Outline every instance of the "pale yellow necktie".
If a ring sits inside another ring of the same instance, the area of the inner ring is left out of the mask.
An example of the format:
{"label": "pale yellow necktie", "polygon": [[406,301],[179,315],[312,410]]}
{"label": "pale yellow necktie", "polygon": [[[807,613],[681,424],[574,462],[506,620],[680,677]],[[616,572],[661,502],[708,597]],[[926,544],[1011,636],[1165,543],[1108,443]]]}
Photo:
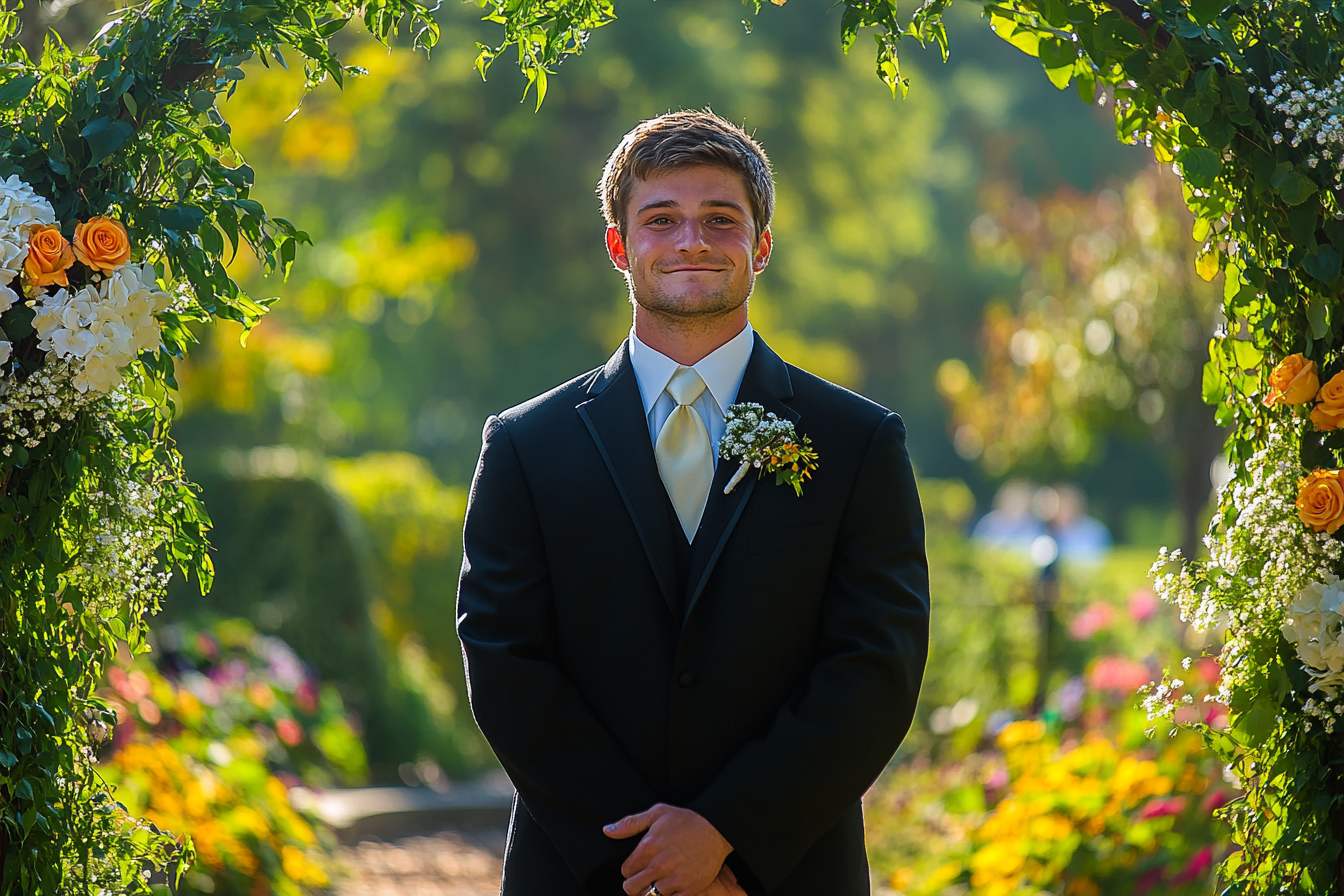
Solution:
{"label": "pale yellow necktie", "polygon": [[695,369],[680,366],[665,389],[677,405],[660,430],[654,449],[660,474],[688,541],[693,541],[705,508],[714,473],[711,443],[707,429],[700,415],[692,406],[707,386]]}

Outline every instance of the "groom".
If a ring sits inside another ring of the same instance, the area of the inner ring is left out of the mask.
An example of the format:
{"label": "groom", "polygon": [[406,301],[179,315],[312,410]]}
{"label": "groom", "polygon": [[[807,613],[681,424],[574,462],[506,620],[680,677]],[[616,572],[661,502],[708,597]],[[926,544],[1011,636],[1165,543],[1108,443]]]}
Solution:
{"label": "groom", "polygon": [[[504,865],[503,896],[728,896],[848,896],[870,892],[860,799],[894,753],[912,720],[926,656],[929,597],[921,512],[898,415],[782,361],[749,326],[747,299],[770,258],[773,187],[768,159],[756,141],[727,120],[699,111],[668,114],[637,125],[611,154],[600,182],[609,257],[628,282],[634,313],[632,333],[605,365],[487,421],[467,514],[457,616],[475,718],[517,788]],[[729,406],[754,402],[810,438],[820,465],[801,492],[754,470],[725,494],[740,459],[717,456]]]}

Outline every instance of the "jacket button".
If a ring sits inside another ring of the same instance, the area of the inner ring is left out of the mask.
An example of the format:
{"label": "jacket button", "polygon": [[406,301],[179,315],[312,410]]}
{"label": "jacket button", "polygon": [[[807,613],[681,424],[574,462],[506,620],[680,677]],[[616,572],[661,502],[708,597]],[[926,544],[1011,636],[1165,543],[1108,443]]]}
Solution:
{"label": "jacket button", "polygon": [[684,671],[677,677],[677,683],[684,688],[689,688],[695,683],[694,675],[689,671]]}

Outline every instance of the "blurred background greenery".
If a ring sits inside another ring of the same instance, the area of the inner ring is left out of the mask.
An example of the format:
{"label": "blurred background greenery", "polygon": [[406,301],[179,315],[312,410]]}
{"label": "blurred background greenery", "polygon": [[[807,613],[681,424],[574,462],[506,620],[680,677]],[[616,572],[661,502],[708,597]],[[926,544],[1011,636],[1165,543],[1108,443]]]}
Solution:
{"label": "blurred background greenery", "polygon": [[[902,60],[915,85],[907,100],[894,100],[873,74],[867,52],[840,53],[838,12],[800,0],[744,20],[745,6],[707,0],[630,4],[553,78],[543,107],[520,101],[524,81],[502,65],[483,84],[472,68],[478,42],[496,39],[474,5],[444,4],[444,43],[429,59],[345,36],[344,56],[373,75],[302,96],[302,73],[255,64],[224,110],[268,205],[313,235],[287,282],[265,281],[245,254],[232,267],[254,295],[283,298],[243,345],[224,325],[183,371],[176,436],[215,520],[217,586],[204,599],[187,583],[174,588],[163,622],[200,624],[235,617],[289,644],[322,680],[334,683],[362,729],[371,781],[418,783],[425,767],[468,777],[493,763],[468,715],[453,621],[461,521],[484,418],[604,362],[630,325],[624,284],[605,259],[595,185],[608,150],[637,120],[676,108],[708,106],[753,130],[773,158],[778,186],[775,256],[751,303],[752,322],[787,360],[855,389],[903,414],[930,514],[936,631],[929,681],[909,752],[973,748],[995,712],[1023,714],[1041,687],[1052,694],[1112,653],[1158,668],[1186,635],[1174,619],[1098,637],[1057,637],[1042,687],[1036,653],[1036,568],[1017,553],[989,551],[966,537],[1006,481],[1075,482],[1120,545],[1101,565],[1065,565],[1057,627],[1103,603],[1124,618],[1156,546],[1197,543],[1219,440],[1197,398],[1216,289],[1189,275],[1194,247],[1175,178],[1159,174],[1147,149],[1117,144],[1109,107],[1054,90],[1033,60],[995,38],[972,5],[952,7],[953,57],[944,66],[934,51]],[[90,0],[27,9],[33,31],[52,22],[73,42],[96,29],[106,6]]]}
{"label": "blurred background greenery", "polygon": [[[958,21],[957,53],[946,67],[933,55],[911,61],[916,87],[907,101],[892,101],[860,52],[845,58],[834,39],[838,24],[822,4],[762,12],[747,29],[736,5],[685,0],[674,4],[632,4],[554,79],[541,111],[520,99],[522,80],[502,67],[483,85],[472,68],[477,42],[491,34],[471,6],[444,6],[445,43],[428,59],[351,39],[344,52],[373,76],[302,98],[300,73],[255,66],[226,111],[267,201],[310,232],[317,246],[301,256],[287,283],[262,281],[249,257],[238,256],[234,270],[255,293],[284,299],[246,343],[221,335],[183,371],[178,440],[216,518],[219,582],[204,601],[184,586],[172,595],[170,619],[210,612],[241,615],[290,642],[362,714],[373,779],[393,782],[408,762],[430,759],[459,777],[491,762],[467,713],[452,615],[461,515],[485,417],[603,362],[629,328],[624,285],[604,257],[594,187],[607,151],[636,120],[673,108],[709,106],[753,130],[773,157],[778,179],[777,252],[752,301],[752,321],[785,358],[881,401],[904,415],[920,477],[964,482],[970,499],[955,542],[1010,476],[1076,480],[1120,541],[1148,548],[1190,536],[1175,482],[1186,473],[1170,413],[1139,414],[1142,384],[1102,414],[1080,415],[1086,444],[998,459],[967,442],[963,407],[937,376],[953,358],[975,379],[994,367],[991,312],[1007,308],[1027,328],[1032,277],[1074,241],[1104,227],[1085,212],[1063,224],[1040,210],[1120,196],[1145,165],[1144,150],[1116,143],[1109,108],[1084,106],[1041,79],[1034,63],[998,40],[968,12]],[[941,601],[985,604],[978,589],[1005,589],[1012,578],[990,573],[957,578],[951,564],[938,592]],[[1163,249],[1189,266],[1170,177],[1150,188],[1167,196],[1156,213],[1172,220]],[[1012,641],[996,626],[1003,650],[1019,653],[1033,676],[1031,624]],[[986,237],[985,215],[1025,246],[1007,253]],[[934,672],[929,706],[956,701]],[[1006,677],[984,704],[1014,705]],[[985,438],[1004,440],[982,419]]]}

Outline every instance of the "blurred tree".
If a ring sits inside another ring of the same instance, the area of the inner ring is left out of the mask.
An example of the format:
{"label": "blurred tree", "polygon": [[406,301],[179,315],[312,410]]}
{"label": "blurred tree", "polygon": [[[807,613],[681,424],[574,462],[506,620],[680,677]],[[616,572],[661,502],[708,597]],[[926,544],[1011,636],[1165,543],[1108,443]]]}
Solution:
{"label": "blurred tree", "polygon": [[[734,14],[714,3],[690,0],[677,6],[635,5],[619,40],[599,31],[592,54],[572,61],[538,113],[518,102],[517,81],[501,69],[482,87],[472,67],[477,41],[494,39],[466,7],[443,9],[444,43],[429,61],[361,46],[346,53],[377,76],[339,91],[318,90],[289,122],[283,120],[300,98],[299,77],[276,69],[246,81],[232,101],[236,138],[253,165],[267,174],[268,197],[314,235],[318,249],[301,256],[288,285],[251,283],[260,293],[281,291],[286,299],[266,325],[327,344],[333,362],[317,376],[255,360],[248,408],[219,404],[208,388],[188,395],[188,422],[204,436],[217,423],[235,439],[253,427],[259,442],[292,441],[343,454],[388,448],[426,455],[446,481],[465,481],[475,460],[476,434],[484,417],[601,362],[629,326],[623,283],[605,260],[593,188],[607,151],[634,121],[673,107],[709,105],[756,131],[776,162],[779,191],[776,262],[761,278],[752,319],[785,357],[888,403],[908,417],[917,463],[939,476],[969,472],[948,448],[931,376],[939,360],[968,343],[964,320],[978,312],[997,273],[969,269],[965,234],[982,178],[1008,178],[1033,190],[1071,182],[1090,190],[1102,170],[1125,170],[1138,159],[1114,143],[1107,121],[1076,118],[1075,100],[1040,86],[1037,72],[991,35],[967,34],[967,56],[905,102],[893,103],[862,58],[846,58],[817,32],[838,27],[821,9],[794,16],[760,15],[748,35]],[[447,267],[431,268],[410,249],[451,233]],[[394,273],[413,270],[420,282],[403,284]],[[247,417],[226,423],[210,409]]]}
{"label": "blurred tree", "polygon": [[[967,266],[967,229],[981,181],[1006,178],[1031,190],[1072,183],[1089,190],[1101,172],[1134,164],[1104,119],[1077,121],[1075,101],[1040,85],[1036,68],[989,34],[967,33],[967,56],[905,102],[893,103],[863,58],[845,58],[818,30],[839,27],[820,8],[805,15],[758,17],[749,35],[731,10],[705,0],[638,5],[622,11],[628,26],[619,36],[595,34],[600,52],[571,61],[539,112],[518,102],[519,84],[503,69],[482,86],[473,68],[477,42],[492,38],[470,7],[443,8],[444,42],[430,59],[352,42],[344,54],[375,77],[302,96],[300,75],[277,68],[251,72],[230,103],[236,143],[265,178],[266,199],[313,233],[316,246],[300,256],[287,283],[263,283],[248,257],[238,256],[234,269],[259,296],[279,291],[284,298],[242,348],[231,334],[216,335],[181,373],[183,406],[177,434],[193,469],[212,464],[220,446],[299,445],[321,455],[340,455],[371,475],[355,504],[371,534],[378,628],[396,651],[408,633],[456,692],[455,718],[465,719],[466,704],[452,622],[458,542],[445,554],[425,550],[407,566],[394,558],[396,501],[413,502],[422,472],[454,484],[470,478],[484,417],[603,362],[630,325],[624,285],[605,258],[594,187],[607,152],[634,122],[669,108],[708,105],[756,130],[777,165],[776,261],[759,281],[752,321],[786,358],[895,407],[910,421],[912,453],[925,474],[975,476],[976,470],[950,450],[932,377],[940,359],[972,350],[966,320],[975,318],[1001,273]],[[410,452],[430,462],[382,503],[373,474],[384,452]]]}
{"label": "blurred tree", "polygon": [[993,476],[1013,472],[1040,477],[1059,476],[1100,461],[1103,440],[1118,433],[1150,438],[1167,447],[1182,525],[1182,547],[1193,553],[1209,492],[1209,468],[1223,441],[1201,402],[1199,372],[1204,358],[1200,353],[1213,329],[1219,290],[1196,276],[1189,263],[1191,218],[1181,199],[1178,178],[1147,171],[1117,191],[1108,189],[1089,195],[1066,189],[1039,202],[1002,188],[984,190],[985,213],[973,221],[970,232],[980,260],[1020,276],[1020,294],[1012,304],[998,300],[985,309],[980,380],[961,359],[947,359],[939,368],[936,385],[950,406],[954,446],[962,457],[979,460]]}

